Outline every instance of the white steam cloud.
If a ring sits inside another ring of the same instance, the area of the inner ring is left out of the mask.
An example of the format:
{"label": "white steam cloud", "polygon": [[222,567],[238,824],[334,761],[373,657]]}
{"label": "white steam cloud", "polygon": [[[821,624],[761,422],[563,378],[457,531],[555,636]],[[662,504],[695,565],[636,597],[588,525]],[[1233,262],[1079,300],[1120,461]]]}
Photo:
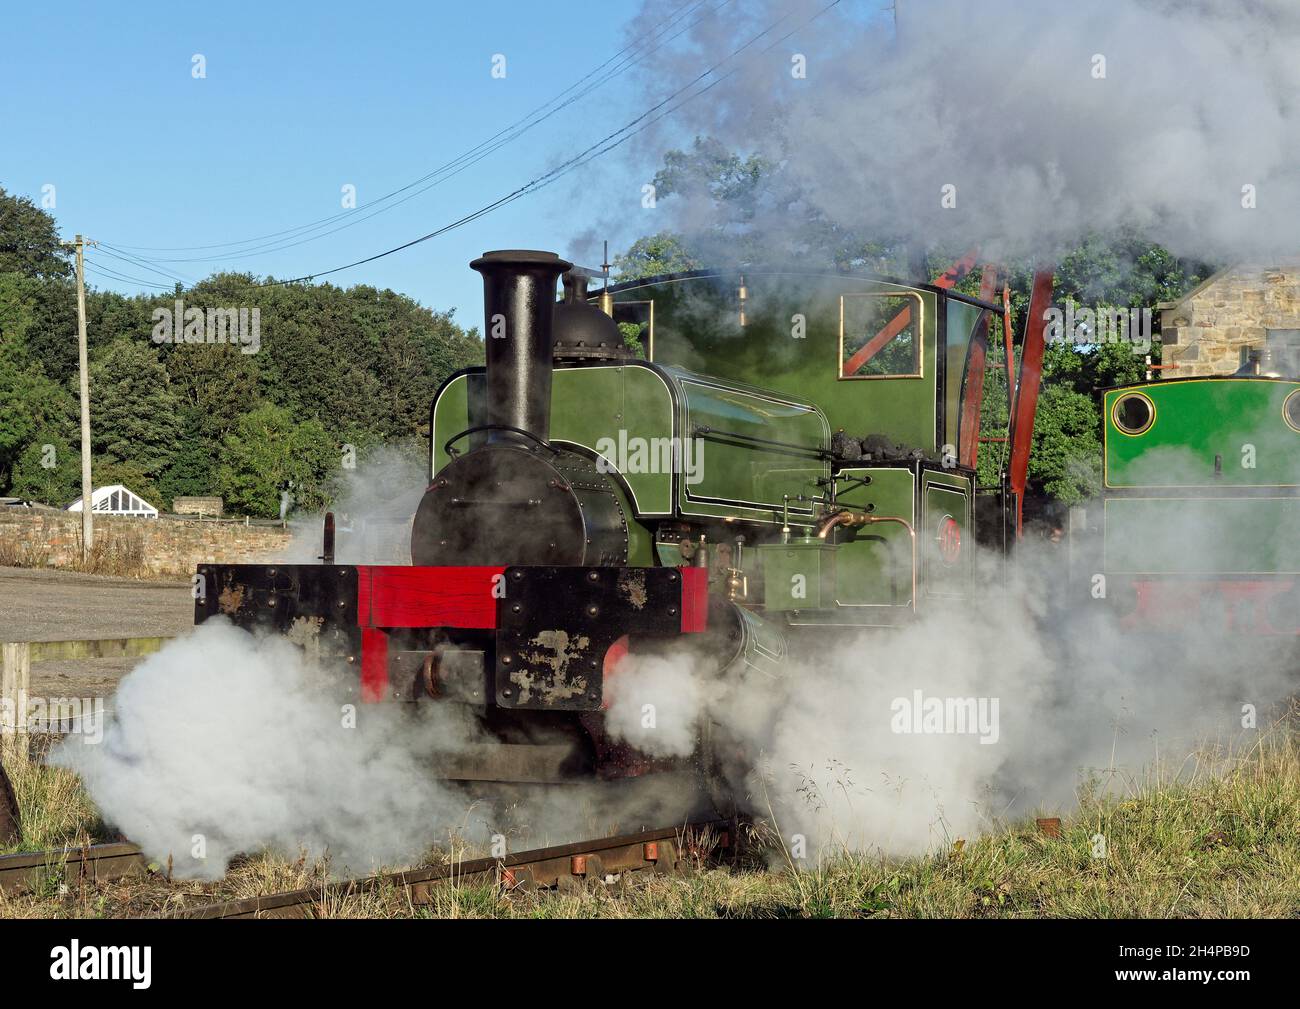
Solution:
{"label": "white steam cloud", "polygon": [[[358,457],[336,474],[332,505],[336,523],[336,564],[410,564],[410,538],[412,521],[429,479],[427,446],[411,440],[378,445]],[[314,563],[322,556],[323,514],[296,513],[292,521],[294,539],[278,560],[289,563]]]}
{"label": "white steam cloud", "polygon": [[[1107,785],[1120,785],[1159,757],[1179,762],[1204,742],[1249,743],[1294,688],[1297,666],[1293,639],[1231,634],[1216,603],[1217,620],[1190,619],[1174,634],[1153,634],[1150,627],[1124,627],[1109,601],[1075,590],[1067,597],[1062,555],[1037,556],[1028,542],[1018,552],[1019,571],[1008,589],[999,588],[996,571],[982,573],[974,604],[927,614],[903,629],[834,638],[829,630],[817,649],[796,649],[779,684],[758,679],[701,682],[691,659],[628,659],[614,672],[609,726],[629,742],[658,755],[679,754],[683,738],[705,731],[751,758],[733,766],[731,785],[754,813],[772,817],[788,843],[801,834],[811,851],[845,848],[911,855],[959,837],[971,837],[1030,810],[1069,811],[1082,778],[1099,775]],[[1256,728],[1242,728],[1248,709]]]}
{"label": "white steam cloud", "polygon": [[213,618],[144,660],[121,682],[114,700],[114,716],[99,742],[71,735],[51,754],[50,762],[76,770],[107,821],[180,878],[220,879],[234,855],[268,850],[287,857],[328,857],[334,875],[356,874],[415,863],[431,848],[449,843],[502,844],[510,851],[675,824],[698,812],[689,775],[663,774],[643,781],[574,783],[543,790],[498,789],[484,797],[441,778],[439,764],[449,755],[476,753],[495,742],[479,727],[472,708],[456,704],[342,704],[337,680],[286,639],[237,629],[223,618]]}
{"label": "white steam cloud", "polygon": [[[879,6],[809,0],[742,0],[725,6],[640,66],[647,100],[661,101],[715,63],[721,66],[692,89],[713,85],[637,138],[636,163],[657,166],[667,148],[688,146],[694,135],[709,137],[741,155],[758,154],[776,167],[748,222],[714,218],[710,199],[676,196],[659,202],[654,231],[675,220],[680,231],[759,232],[770,261],[829,251],[801,246],[801,223],[814,215],[871,241],[905,237],[932,245],[974,243],[988,256],[1049,255],[1087,232],[1134,226],[1177,252],[1208,260],[1296,254],[1295,221],[1300,214],[1300,9],[1290,0],[1075,0],[1069,4],[1009,0],[900,0],[893,15]],[[662,4],[647,4],[630,29],[630,39],[642,38],[665,19]],[[792,74],[796,57],[804,59],[805,76]]]}
{"label": "white steam cloud", "polygon": [[282,638],[250,635],[218,617],[142,661],[119,685],[114,717],[100,745],[86,745],[73,735],[51,759],[76,770],[106,817],[154,858],[172,859],[177,875],[219,879],[234,854],[272,848],[295,856],[301,850],[333,857],[337,866],[360,871],[416,856],[464,821],[466,803],[440,786],[418,755],[466,734],[455,706],[426,706],[419,715],[391,705],[342,706],[299,648]]}

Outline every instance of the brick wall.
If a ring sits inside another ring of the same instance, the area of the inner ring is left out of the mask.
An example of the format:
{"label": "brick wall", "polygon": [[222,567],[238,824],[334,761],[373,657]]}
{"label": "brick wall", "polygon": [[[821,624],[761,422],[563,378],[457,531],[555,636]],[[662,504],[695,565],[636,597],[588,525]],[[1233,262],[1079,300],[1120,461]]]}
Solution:
{"label": "brick wall", "polygon": [[[110,550],[124,558],[136,558],[148,573],[170,575],[192,574],[198,563],[231,563],[269,561],[288,549],[293,533],[278,526],[244,525],[240,523],[175,519],[164,517],[153,519],[99,516],[95,518],[96,546]],[[16,550],[24,553],[28,563],[43,563],[57,567],[73,567],[80,557],[80,515],[8,509],[0,512],[0,554]]]}
{"label": "brick wall", "polygon": [[1163,377],[1173,378],[1234,373],[1241,364],[1242,347],[1258,348],[1265,345],[1267,329],[1300,329],[1300,263],[1270,267],[1239,265],[1214,277],[1179,302],[1161,306],[1162,363],[1179,365],[1178,369],[1165,369]]}

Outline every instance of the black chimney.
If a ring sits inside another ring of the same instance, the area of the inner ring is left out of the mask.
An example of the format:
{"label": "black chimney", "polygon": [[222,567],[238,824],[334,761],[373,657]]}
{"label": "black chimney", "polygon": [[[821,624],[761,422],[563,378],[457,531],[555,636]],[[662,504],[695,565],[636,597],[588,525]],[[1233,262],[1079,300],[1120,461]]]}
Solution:
{"label": "black chimney", "polygon": [[[550,251],[504,250],[486,253],[469,265],[483,276],[484,289],[487,411],[486,423],[519,429],[545,441],[548,437],[552,377],[553,319],[557,278],[573,266]],[[529,441],[512,431],[489,431],[488,442]]]}

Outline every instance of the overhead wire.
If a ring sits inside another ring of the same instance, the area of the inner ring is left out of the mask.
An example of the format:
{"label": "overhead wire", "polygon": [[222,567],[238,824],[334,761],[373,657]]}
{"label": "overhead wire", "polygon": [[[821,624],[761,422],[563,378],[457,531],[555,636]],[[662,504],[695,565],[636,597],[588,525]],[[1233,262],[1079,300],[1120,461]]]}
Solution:
{"label": "overhead wire", "polygon": [[[122,253],[189,251],[230,248],[230,254],[169,259],[155,256],[148,261],[155,263],[225,260],[279,251],[332,234],[394,208],[459,174],[621,74],[735,0],[723,0],[701,17],[656,44],[637,51],[647,40],[652,42],[679,21],[704,5],[709,0],[695,0],[680,7],[646,39],[630,44],[573,84],[520,119],[425,175],[358,208],[345,210],[310,223],[252,238],[206,245],[173,247],[141,246],[113,243],[108,246]],[[622,63],[602,78],[576,94],[564,98],[621,57]],[[349,219],[340,227],[296,241],[288,241],[345,219]],[[384,206],[387,201],[426,182],[430,183],[403,199]],[[263,247],[252,244],[278,238]],[[357,210],[369,211],[358,217]]]}
{"label": "overhead wire", "polygon": [[[791,15],[786,13],[733,51],[639,115],[569,159],[503,196],[428,233],[383,251],[341,265],[283,280],[269,280],[243,285],[250,287],[272,287],[308,282],[384,258],[440,236],[474,221],[512,202],[553,183],[562,177],[616,148],[735,74],[739,68],[734,68],[695,92],[690,90],[788,20]],[[839,4],[842,0],[832,0],[793,29],[762,48],[759,52],[766,53]],[[663,111],[659,112],[678,98],[682,100]],[[158,269],[154,270],[164,276],[175,276]],[[121,246],[108,246],[119,252],[123,251]]]}

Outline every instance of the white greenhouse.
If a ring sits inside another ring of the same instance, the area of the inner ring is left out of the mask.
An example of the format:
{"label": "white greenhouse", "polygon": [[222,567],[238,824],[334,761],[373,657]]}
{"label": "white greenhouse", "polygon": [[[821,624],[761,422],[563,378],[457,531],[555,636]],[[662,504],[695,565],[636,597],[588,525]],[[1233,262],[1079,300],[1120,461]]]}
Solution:
{"label": "white greenhouse", "polygon": [[[159,514],[158,509],[151,505],[122,485],[110,485],[92,490],[91,498],[91,509],[94,514],[118,515],[156,518]],[[66,508],[71,512],[82,512],[82,500],[79,498]]]}

